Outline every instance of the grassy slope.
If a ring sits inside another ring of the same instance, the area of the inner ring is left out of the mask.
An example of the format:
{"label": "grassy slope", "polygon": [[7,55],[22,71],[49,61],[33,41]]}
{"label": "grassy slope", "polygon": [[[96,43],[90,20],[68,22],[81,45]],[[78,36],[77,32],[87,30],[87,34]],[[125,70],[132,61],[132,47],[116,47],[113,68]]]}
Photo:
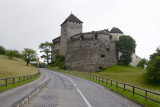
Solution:
{"label": "grassy slope", "polygon": [[1,55],[0,56],[0,78],[11,77],[18,76],[22,76],[27,75],[34,74],[38,72],[38,69],[34,67],[31,66],[27,67],[25,62],[23,60],[19,59],[17,59],[9,60],[8,57]]}
{"label": "grassy slope", "polygon": [[160,94],[160,85],[156,84],[158,85],[154,84],[149,84],[145,81],[144,74],[146,73],[146,69],[145,71],[144,69],[130,66],[120,66],[116,65],[116,66],[109,67],[109,68],[101,72],[90,73],[86,73],[89,74],[96,75],[102,77],[103,77],[114,80],[125,83],[140,87],[145,89],[152,90],[152,91],[159,92]]}

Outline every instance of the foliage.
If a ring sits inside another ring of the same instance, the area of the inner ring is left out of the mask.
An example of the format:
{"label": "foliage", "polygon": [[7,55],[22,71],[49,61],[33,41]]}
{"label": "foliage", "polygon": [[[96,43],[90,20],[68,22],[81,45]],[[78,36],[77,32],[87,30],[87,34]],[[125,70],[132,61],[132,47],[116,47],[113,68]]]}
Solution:
{"label": "foliage", "polygon": [[14,58],[16,53],[15,52],[14,50],[7,50],[5,54],[7,57],[8,55],[8,57],[10,60]]}
{"label": "foliage", "polygon": [[120,61],[124,63],[126,65],[128,65],[132,60],[132,56],[131,58],[132,55],[135,51],[136,46],[136,42],[131,36],[123,35],[124,36],[120,36],[118,43],[118,51],[123,54],[120,56]]}
{"label": "foliage", "polygon": [[9,57],[10,60],[14,58],[14,57],[17,58],[21,58],[23,56],[16,50],[7,50],[5,53],[5,55]]}
{"label": "foliage", "polygon": [[13,56],[16,58],[22,58],[21,52],[20,54],[17,50],[14,50],[15,55]]}
{"label": "foliage", "polygon": [[158,56],[154,58],[153,62],[151,62],[149,63],[147,68],[147,72],[145,76],[148,81],[151,82],[160,82],[160,56]]}
{"label": "foliage", "polygon": [[156,51],[156,52],[150,55],[150,59],[149,57],[151,64],[155,58],[155,57],[160,56],[160,49],[158,47]]}
{"label": "foliage", "polygon": [[145,68],[145,66],[146,66],[148,61],[144,58],[145,59],[143,59],[138,63],[137,67]]}
{"label": "foliage", "polygon": [[104,68],[100,70],[95,71],[97,72],[101,72],[106,70],[108,68]]}
{"label": "foliage", "polygon": [[4,55],[6,51],[6,49],[2,46],[0,46],[0,55]]}
{"label": "foliage", "polygon": [[27,67],[30,62],[31,61],[35,61],[36,59],[36,55],[37,55],[35,50],[33,50],[29,48],[24,48],[24,50],[22,52],[23,58],[25,62],[26,60],[27,65],[26,63]]}
{"label": "foliage", "polygon": [[50,58],[51,60],[51,51],[52,43],[50,43],[46,41],[45,43],[41,43],[39,46],[39,48],[41,51],[40,52],[44,54],[40,57],[43,59],[47,62],[48,65],[49,63]]}
{"label": "foliage", "polygon": [[[45,68],[46,66],[46,64],[42,62],[39,63],[39,68]],[[37,67],[37,63],[32,63],[33,66]]]}
{"label": "foliage", "polygon": [[56,59],[49,64],[49,65],[53,67],[56,67],[57,66],[61,69],[66,69],[65,62],[65,56],[61,55],[56,55],[55,58]]}

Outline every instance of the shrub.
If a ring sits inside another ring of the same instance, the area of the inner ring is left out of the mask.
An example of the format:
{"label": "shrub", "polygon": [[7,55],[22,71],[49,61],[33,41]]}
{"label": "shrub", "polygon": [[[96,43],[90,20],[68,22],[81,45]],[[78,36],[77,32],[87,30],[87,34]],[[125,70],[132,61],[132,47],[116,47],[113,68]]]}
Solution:
{"label": "shrub", "polygon": [[65,62],[64,61],[60,63],[59,66],[60,69],[64,69],[65,70],[66,69]]}
{"label": "shrub", "polygon": [[7,50],[5,54],[7,57],[8,55],[8,57],[10,60],[14,58],[16,53],[15,52],[14,50]]}
{"label": "shrub", "polygon": [[0,46],[0,55],[4,55],[6,51],[6,49],[2,46]]}
{"label": "shrub", "polygon": [[55,58],[56,59],[49,64],[49,65],[53,67],[54,67],[58,66],[60,69],[64,69],[65,70],[66,69],[65,62],[65,56],[61,55],[56,55]]}
{"label": "shrub", "polygon": [[145,76],[146,78],[149,82],[160,82],[160,56],[156,57],[155,58],[153,61],[154,62],[149,62],[147,69],[147,72]]}
{"label": "shrub", "polygon": [[145,67],[147,64],[147,60],[146,59],[142,59],[138,64],[137,67],[145,68]]}

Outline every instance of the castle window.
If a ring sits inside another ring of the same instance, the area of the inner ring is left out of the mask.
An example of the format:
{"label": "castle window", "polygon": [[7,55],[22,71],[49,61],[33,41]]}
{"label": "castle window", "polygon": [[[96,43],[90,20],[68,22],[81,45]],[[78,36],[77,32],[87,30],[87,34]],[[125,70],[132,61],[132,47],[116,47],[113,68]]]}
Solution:
{"label": "castle window", "polygon": [[109,51],[109,48],[106,48],[106,51]]}
{"label": "castle window", "polygon": [[97,34],[94,35],[95,39],[96,41],[98,37],[98,35]]}
{"label": "castle window", "polygon": [[82,35],[80,35],[82,41],[84,38],[84,36]]}
{"label": "castle window", "polygon": [[102,53],[101,58],[104,58],[106,56],[103,54]]}
{"label": "castle window", "polygon": [[110,40],[112,40],[112,36],[111,35],[109,36]]}
{"label": "castle window", "polygon": [[100,70],[104,69],[102,68],[104,67],[99,67]]}

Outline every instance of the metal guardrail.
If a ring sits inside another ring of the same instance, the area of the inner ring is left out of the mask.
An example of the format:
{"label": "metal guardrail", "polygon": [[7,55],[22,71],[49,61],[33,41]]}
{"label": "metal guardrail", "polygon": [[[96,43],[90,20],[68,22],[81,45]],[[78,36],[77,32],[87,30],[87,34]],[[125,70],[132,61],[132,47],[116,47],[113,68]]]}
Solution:
{"label": "metal guardrail", "polygon": [[[147,100],[145,101],[150,100],[151,100],[155,102],[160,103],[160,101],[157,100],[149,97],[148,94],[158,95],[157,96],[160,100],[160,93],[153,92],[142,88],[127,84],[116,81],[109,79],[104,78],[97,76],[86,74],[74,72],[67,72],[73,74],[74,75],[81,76],[87,78],[93,79],[94,80],[98,80],[100,82],[104,82],[111,85],[111,86],[115,86],[115,87],[123,89],[124,91],[128,91],[133,93],[133,95],[136,94],[145,98]],[[140,90],[144,92],[144,94],[143,94],[136,92],[136,89]],[[122,86],[124,87],[121,87]],[[126,88],[127,87],[129,88]]]}
{"label": "metal guardrail", "polygon": [[4,78],[0,78],[0,86],[6,86],[6,88],[8,84],[14,84],[14,83],[23,81],[31,79],[36,77],[41,74],[40,73],[39,71],[38,73],[30,75],[23,76],[15,77]]}

